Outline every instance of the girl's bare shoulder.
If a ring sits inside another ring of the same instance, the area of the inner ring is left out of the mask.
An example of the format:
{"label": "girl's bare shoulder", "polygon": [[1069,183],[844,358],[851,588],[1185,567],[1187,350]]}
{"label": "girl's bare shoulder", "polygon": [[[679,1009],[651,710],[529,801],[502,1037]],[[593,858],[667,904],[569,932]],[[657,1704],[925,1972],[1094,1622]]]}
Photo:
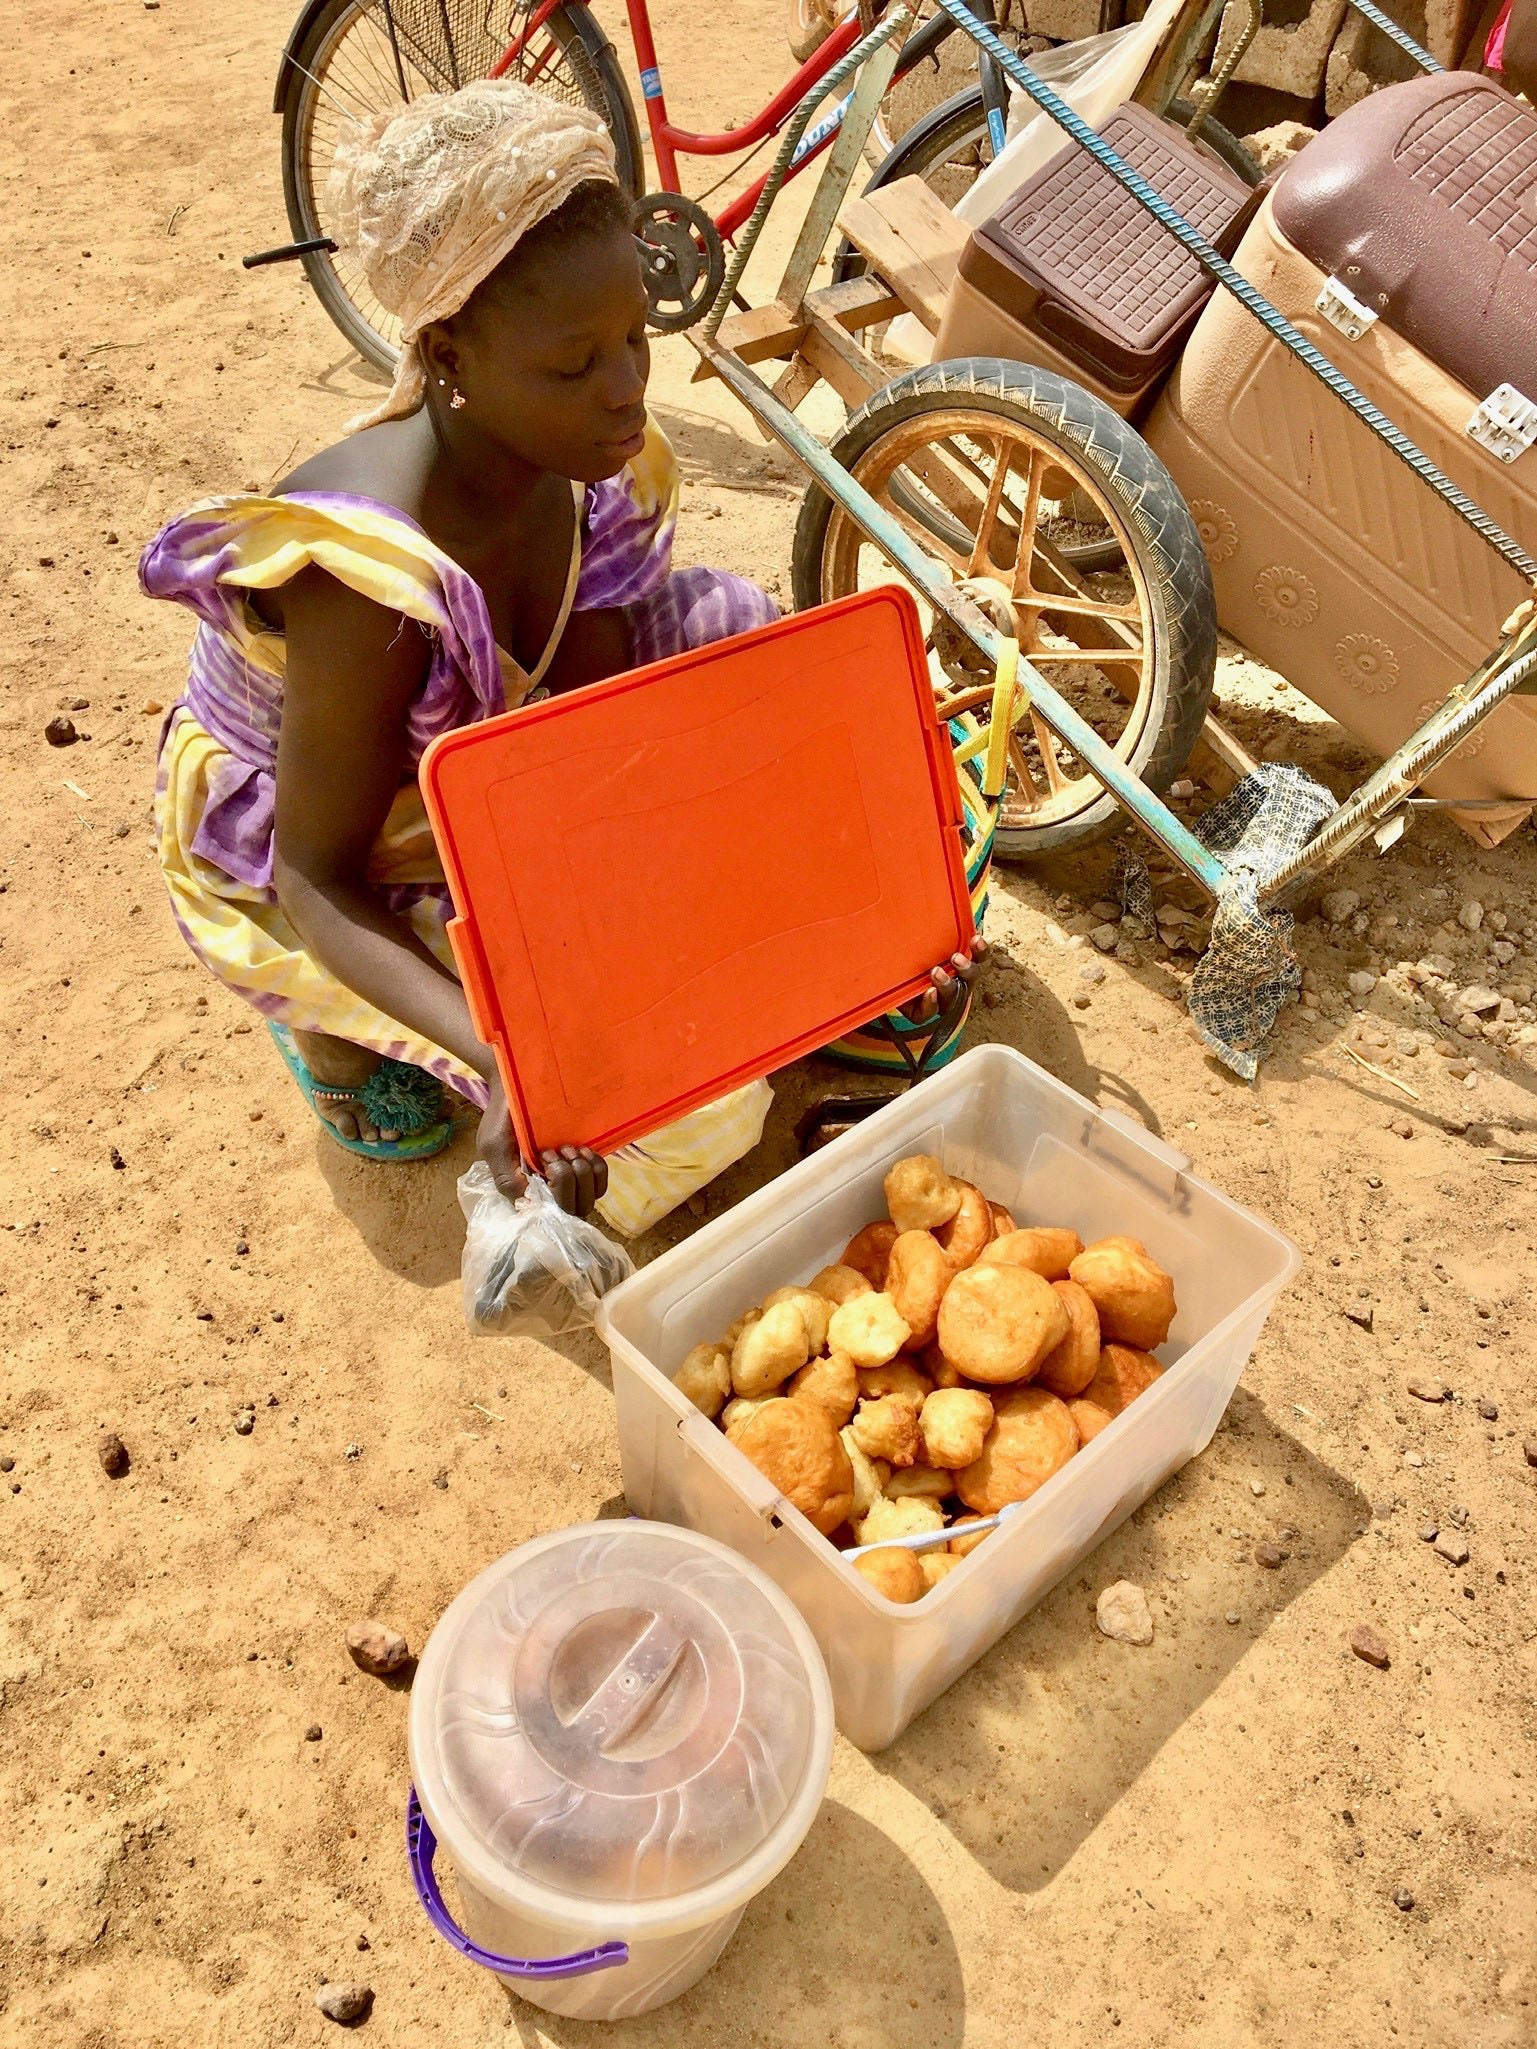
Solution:
{"label": "girl's bare shoulder", "polygon": [[297,493],[334,493],[366,497],[392,507],[414,519],[419,516],[430,451],[424,448],[414,418],[387,422],[347,438],[310,456],[273,486],[272,495],[280,497]]}

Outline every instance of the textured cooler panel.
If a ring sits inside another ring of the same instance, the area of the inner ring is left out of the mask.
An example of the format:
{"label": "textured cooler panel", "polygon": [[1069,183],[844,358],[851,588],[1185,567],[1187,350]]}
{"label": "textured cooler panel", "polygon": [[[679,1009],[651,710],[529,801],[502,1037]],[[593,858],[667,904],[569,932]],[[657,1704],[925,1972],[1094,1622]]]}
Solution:
{"label": "textured cooler panel", "polygon": [[[1200,266],[1112,175],[1076,146],[1070,146],[1016,193],[982,232],[990,242],[1025,265],[1040,290],[1083,308],[1093,307],[1096,322],[1139,353],[1150,348],[1208,286]],[[1120,109],[1103,128],[1103,139],[1207,238],[1220,241],[1246,200],[1245,188],[1216,162],[1198,154],[1172,130],[1133,106]]]}

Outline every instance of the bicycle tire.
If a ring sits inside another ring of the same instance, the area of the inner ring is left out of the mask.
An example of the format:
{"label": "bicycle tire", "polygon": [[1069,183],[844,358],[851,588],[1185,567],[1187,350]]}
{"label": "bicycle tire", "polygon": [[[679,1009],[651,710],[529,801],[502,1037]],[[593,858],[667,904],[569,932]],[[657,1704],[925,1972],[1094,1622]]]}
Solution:
{"label": "bicycle tire", "polygon": [[[301,241],[327,234],[323,192],[331,154],[323,132],[342,113],[363,114],[405,104],[379,0],[326,0],[293,57],[294,73],[283,106],[282,159],[285,203],[294,240]],[[603,119],[613,135],[619,180],[637,198],[642,188],[643,158],[634,107],[611,44],[589,7],[572,0],[551,15],[543,28],[557,47],[566,87],[557,96],[585,104]],[[301,258],[307,277],[330,318],[361,356],[388,372],[398,359],[398,325],[372,297],[355,262],[344,253],[315,252]],[[403,60],[406,82],[420,91],[441,89],[441,82]],[[339,75],[338,64],[346,58],[351,68]]]}
{"label": "bicycle tire", "polygon": [[[1189,758],[1210,703],[1217,650],[1216,608],[1210,569],[1194,520],[1168,471],[1129,423],[1084,389],[1035,365],[972,357],[925,366],[893,380],[854,413],[829,452],[845,470],[878,457],[880,442],[929,412],[953,414],[959,410],[1018,429],[1063,452],[1109,501],[1136,556],[1148,598],[1154,659],[1141,730],[1125,759],[1142,781],[1158,794],[1167,790]],[[844,595],[829,542],[835,503],[815,482],[808,487],[797,520],[791,558],[792,591],[798,610]],[[1115,830],[1119,815],[1115,800],[1101,787],[1098,796],[1067,820],[1039,827],[999,824],[995,850],[1004,858],[1021,860],[1093,843]]]}

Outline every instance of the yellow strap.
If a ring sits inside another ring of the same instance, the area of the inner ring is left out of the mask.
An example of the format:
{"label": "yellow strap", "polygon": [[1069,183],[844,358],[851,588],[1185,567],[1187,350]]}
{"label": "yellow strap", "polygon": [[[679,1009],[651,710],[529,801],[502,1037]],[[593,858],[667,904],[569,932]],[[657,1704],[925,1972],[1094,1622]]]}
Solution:
{"label": "yellow strap", "polygon": [[1007,775],[1007,745],[1015,718],[1028,702],[1028,692],[1024,692],[1024,706],[1016,705],[1016,694],[1020,689],[1018,677],[1019,647],[1017,640],[1009,638],[1000,642],[988,733],[988,747],[983,782],[983,795],[990,802],[996,802],[1003,792]]}

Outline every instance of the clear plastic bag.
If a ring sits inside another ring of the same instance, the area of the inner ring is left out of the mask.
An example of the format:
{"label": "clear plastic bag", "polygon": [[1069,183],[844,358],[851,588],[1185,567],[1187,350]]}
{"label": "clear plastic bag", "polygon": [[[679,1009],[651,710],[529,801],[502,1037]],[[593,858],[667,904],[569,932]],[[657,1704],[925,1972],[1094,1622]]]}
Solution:
{"label": "clear plastic bag", "polygon": [[533,1176],[523,1194],[513,1202],[498,1190],[485,1163],[477,1160],[458,1181],[458,1198],[468,1225],[462,1264],[464,1318],[474,1334],[553,1336],[592,1326],[598,1300],[635,1271],[630,1257],[594,1225],[563,1212],[544,1179]]}

